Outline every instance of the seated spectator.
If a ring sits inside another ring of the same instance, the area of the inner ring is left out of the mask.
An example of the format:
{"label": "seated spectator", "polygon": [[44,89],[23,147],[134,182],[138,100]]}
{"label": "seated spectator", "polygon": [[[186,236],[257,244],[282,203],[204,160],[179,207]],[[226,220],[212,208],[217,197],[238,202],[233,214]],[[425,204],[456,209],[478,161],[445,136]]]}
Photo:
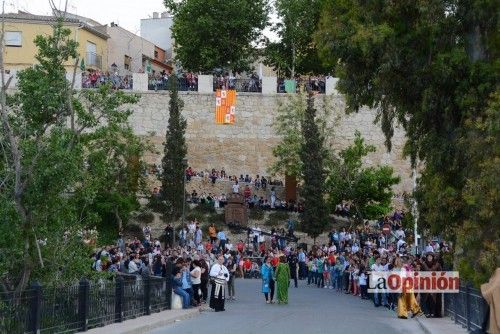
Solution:
{"label": "seated spectator", "polygon": [[194,191],[191,194],[191,199],[192,203],[197,204],[199,202],[198,193],[197,194],[196,190],[192,190]]}
{"label": "seated spectator", "polygon": [[257,190],[259,189],[261,185],[261,181],[259,177],[259,175],[257,175],[254,181],[254,185]]}

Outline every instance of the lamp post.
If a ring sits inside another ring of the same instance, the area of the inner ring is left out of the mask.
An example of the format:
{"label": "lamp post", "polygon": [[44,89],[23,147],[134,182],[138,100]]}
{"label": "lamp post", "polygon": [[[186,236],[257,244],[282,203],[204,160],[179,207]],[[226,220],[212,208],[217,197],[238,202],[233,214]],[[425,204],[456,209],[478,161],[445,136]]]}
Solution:
{"label": "lamp post", "polygon": [[186,171],[188,163],[188,159],[187,158],[183,158],[182,162],[183,170],[183,194],[182,216],[182,226],[186,225],[185,224],[185,214],[186,198],[186,194],[185,196],[186,190]]}

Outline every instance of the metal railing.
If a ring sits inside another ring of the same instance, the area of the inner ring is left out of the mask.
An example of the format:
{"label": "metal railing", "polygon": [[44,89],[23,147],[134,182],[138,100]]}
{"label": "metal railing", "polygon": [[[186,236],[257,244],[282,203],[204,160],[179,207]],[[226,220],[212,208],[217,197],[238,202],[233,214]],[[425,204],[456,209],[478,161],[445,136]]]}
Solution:
{"label": "metal railing", "polygon": [[[304,92],[308,91],[315,92],[321,94],[325,94],[326,90],[326,83],[325,79],[319,78],[317,79],[304,79],[290,80],[278,79],[277,86],[277,93],[293,93]],[[287,81],[289,86],[288,87],[285,81]]]}
{"label": "metal railing", "polygon": [[[162,77],[156,77],[150,76],[148,84],[148,90],[152,90],[156,91],[161,90],[170,90],[169,79]],[[198,84],[197,80],[187,79],[189,78],[179,77],[178,80],[178,91],[198,91]]]}
{"label": "metal railing", "polygon": [[67,333],[82,332],[92,328],[99,327],[164,310],[171,309],[172,284],[170,279],[152,276],[117,275],[114,281],[104,281],[90,282],[83,278],[79,284],[66,287],[45,287],[35,284],[29,289],[19,293],[0,293],[0,333]]}
{"label": "metal railing", "polygon": [[106,75],[101,73],[97,75],[89,74],[82,75],[82,88],[97,88],[102,85],[106,84],[110,84],[115,89],[123,89],[128,90],[133,88],[133,79],[132,75],[125,75],[121,76],[116,74]]}
{"label": "metal railing", "polygon": [[92,52],[87,52],[86,55],[86,66],[91,66],[96,67],[100,69],[102,69],[102,56]]}
{"label": "metal railing", "polygon": [[213,85],[213,90],[220,89],[233,89],[239,92],[249,92],[262,93],[262,83],[260,79],[256,78],[235,79],[229,78],[222,78],[214,76]]}
{"label": "metal railing", "polygon": [[488,306],[479,289],[473,288],[470,283],[460,284],[459,293],[448,294],[444,294],[444,307],[445,315],[449,316],[458,324],[469,331],[480,330],[484,327],[485,321],[488,316]]}

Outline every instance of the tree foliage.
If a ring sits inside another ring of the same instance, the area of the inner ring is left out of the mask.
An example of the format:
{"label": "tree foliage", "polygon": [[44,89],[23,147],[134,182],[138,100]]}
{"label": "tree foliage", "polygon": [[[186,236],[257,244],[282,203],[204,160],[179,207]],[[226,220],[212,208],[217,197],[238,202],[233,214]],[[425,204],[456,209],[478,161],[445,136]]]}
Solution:
{"label": "tree foliage", "polygon": [[[483,139],[470,135],[475,132],[468,124],[485,118],[490,94],[497,90],[498,66],[498,22],[499,2],[491,0],[475,1],[457,1],[435,0],[423,2],[409,0],[388,2],[328,0],[324,7],[315,39],[323,59],[337,64],[338,88],[346,94],[348,109],[355,112],[363,105],[379,108],[378,119],[386,136],[386,144],[390,149],[394,123],[403,125],[407,135],[405,150],[415,164],[417,160],[423,161],[425,166],[419,179],[416,196],[420,213],[419,226],[458,240],[458,248],[471,244],[456,236],[470,232],[473,225],[487,230],[497,225],[494,219],[483,219],[483,225],[478,225],[476,213],[467,206],[471,184],[483,184],[487,193],[498,184],[484,182],[488,174],[481,172],[487,167],[479,160],[470,159],[468,147]],[[478,277],[485,277],[492,273],[490,269],[480,265],[474,251],[456,255],[472,265]],[[481,234],[473,241],[491,255],[492,249],[483,243],[498,243],[497,236]],[[497,256],[495,266],[499,265]]]}
{"label": "tree foliage", "polygon": [[318,55],[318,52],[313,40],[313,34],[316,29],[320,16],[321,7],[324,0],[276,0],[274,3],[275,12],[277,13],[279,21],[273,25],[272,30],[279,36],[279,41],[275,42],[267,42],[265,51],[266,63],[274,67],[280,74],[283,73],[289,77],[294,78],[296,74],[325,74],[330,71],[323,67]]}
{"label": "tree foliage", "polygon": [[[297,94],[290,94],[285,103],[278,101],[277,115],[273,123],[274,130],[282,139],[273,149],[273,155],[276,159],[272,166],[269,168],[269,172],[274,175],[278,174],[294,176],[299,179],[302,179],[303,173],[303,163],[300,157],[300,152],[305,140],[303,136],[302,125],[307,105],[307,96],[303,93]],[[315,120],[318,130],[323,138],[326,146],[334,131],[335,119],[332,123],[330,100],[324,95],[319,113],[315,115]],[[325,153],[324,159],[328,158],[326,151],[322,151]],[[314,99],[321,99],[317,97]]]}
{"label": "tree foliage", "polygon": [[162,160],[162,164],[163,172],[161,176],[162,188],[162,198],[165,202],[164,217],[172,221],[181,217],[185,192],[183,183],[184,179],[185,168],[183,160],[186,156],[187,152],[187,147],[185,139],[185,132],[187,124],[181,113],[183,102],[178,95],[177,79],[174,75],[169,81],[170,85],[169,116],[168,125],[164,147],[164,156]]}
{"label": "tree foliage", "polygon": [[[131,165],[123,149],[137,139],[131,135],[127,122],[130,112],[119,107],[125,103],[135,102],[137,97],[124,95],[105,86],[95,93],[84,92],[78,97],[66,79],[65,63],[78,57],[76,50],[77,44],[70,36],[70,30],[64,28],[61,21],[55,24],[52,35],[36,37],[35,43],[38,48],[37,65],[19,72],[17,90],[13,95],[7,96],[6,82],[2,72],[1,106],[0,161],[0,253],[7,255],[0,258],[0,290],[22,290],[33,278],[47,284],[78,279],[90,271],[89,249],[82,242],[82,228],[103,220],[104,212],[97,213],[90,208],[104,202],[113,207],[121,207],[120,202],[133,193],[137,187],[132,185],[137,179],[137,173],[124,174]],[[140,149],[134,150],[133,155],[140,159]],[[103,200],[103,194],[114,194]],[[122,148],[114,146],[119,142]]]}
{"label": "tree foliage", "polygon": [[316,122],[316,111],[314,107],[314,101],[311,93],[307,100],[307,105],[302,122],[302,135],[304,139],[300,152],[300,157],[303,167],[303,185],[301,189],[301,195],[304,199],[305,203],[305,208],[302,217],[303,226],[302,230],[314,239],[324,232],[329,223],[327,210],[324,199],[325,189],[325,177],[324,160],[325,154],[324,139]]}
{"label": "tree foliage", "polygon": [[393,175],[393,168],[389,166],[369,167],[363,167],[362,159],[370,153],[375,151],[375,147],[371,145],[366,145],[360,133],[356,130],[354,142],[351,146],[341,151],[338,157],[333,160],[328,171],[327,182],[327,190],[329,207],[332,212],[335,210],[335,206],[343,201],[350,201],[357,220],[370,219],[376,219],[390,211],[393,193],[392,186],[400,182],[400,178]]}
{"label": "tree foliage", "polygon": [[240,0],[225,1],[221,0],[165,0],[165,5],[174,15],[174,20],[172,28],[172,36],[175,41],[176,58],[180,61],[184,69],[196,72],[211,73],[216,69],[226,69],[238,71],[248,70],[255,54],[255,48],[252,44],[260,38],[262,30],[267,26],[269,7],[268,0],[256,0],[252,1]]}

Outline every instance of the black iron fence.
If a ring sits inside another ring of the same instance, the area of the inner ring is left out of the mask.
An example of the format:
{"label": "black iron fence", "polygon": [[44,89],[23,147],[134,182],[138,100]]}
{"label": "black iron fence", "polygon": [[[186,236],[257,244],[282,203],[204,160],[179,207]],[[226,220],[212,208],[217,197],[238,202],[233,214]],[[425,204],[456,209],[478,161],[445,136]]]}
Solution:
{"label": "black iron fence", "polygon": [[309,92],[307,91],[315,92],[319,94],[325,94],[326,90],[326,82],[324,78],[319,78],[315,79],[311,78],[312,79],[302,79],[290,80],[278,79],[277,84],[277,93],[290,93]]}
{"label": "black iron fence", "polygon": [[0,293],[0,333],[67,333],[82,332],[92,328],[99,327],[164,310],[171,309],[172,288],[170,279],[152,276],[119,275],[112,281],[103,281],[93,282],[83,279],[76,285],[65,287],[42,287],[36,283],[21,293],[10,292],[6,293]]}
{"label": "black iron fence", "polygon": [[459,293],[448,294],[444,294],[444,305],[445,315],[450,316],[456,323],[461,325],[469,331],[479,331],[484,328],[485,329],[487,319],[489,315],[488,312],[488,306],[479,289],[473,288],[468,282],[460,285]]}
{"label": "black iron fence", "polygon": [[82,76],[82,88],[97,88],[105,84],[109,84],[115,89],[131,90],[133,87],[133,79],[132,75],[121,75],[97,73],[83,73]]}
{"label": "black iron fence", "polygon": [[233,89],[239,92],[249,92],[262,93],[262,83],[260,79],[256,77],[240,79],[232,78],[228,78],[218,77],[214,76],[213,83],[213,90],[220,89]]}
{"label": "black iron fence", "polygon": [[[169,80],[171,80],[170,78],[159,76],[160,77],[150,76],[148,84],[148,90],[152,90],[156,91],[161,90],[170,90]],[[198,91],[198,83],[196,78],[191,78],[193,79],[182,77],[178,77],[178,91]]]}

